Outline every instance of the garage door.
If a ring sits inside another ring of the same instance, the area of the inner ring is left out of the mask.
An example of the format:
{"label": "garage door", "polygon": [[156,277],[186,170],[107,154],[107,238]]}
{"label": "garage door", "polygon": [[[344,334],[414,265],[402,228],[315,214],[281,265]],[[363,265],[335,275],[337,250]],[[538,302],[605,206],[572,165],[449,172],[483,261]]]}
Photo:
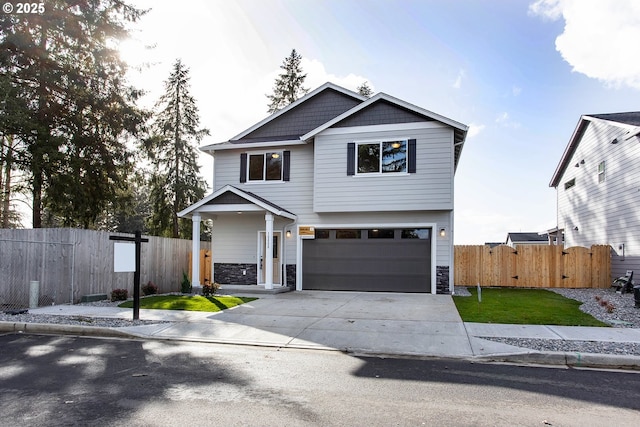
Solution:
{"label": "garage door", "polygon": [[303,241],[303,290],[339,290],[395,292],[422,292],[427,293],[431,291],[431,229],[370,229],[366,230],[352,229],[316,229],[316,239]]}

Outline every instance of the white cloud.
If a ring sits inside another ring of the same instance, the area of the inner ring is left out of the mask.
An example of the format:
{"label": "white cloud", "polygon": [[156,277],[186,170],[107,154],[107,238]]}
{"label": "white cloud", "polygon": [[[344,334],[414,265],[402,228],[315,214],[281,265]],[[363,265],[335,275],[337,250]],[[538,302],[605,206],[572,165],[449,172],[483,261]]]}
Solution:
{"label": "white cloud", "polygon": [[564,32],[556,38],[556,49],[571,66],[573,71],[602,81],[609,85],[617,87],[624,85],[634,88],[640,89],[640,50],[640,2],[636,0],[538,0],[529,6],[529,14],[552,20],[564,19],[565,23]]}
{"label": "white cloud", "polygon": [[465,71],[462,69],[460,69],[458,73],[457,77],[452,87],[456,89],[460,89],[461,88],[462,80],[465,76]]}
{"label": "white cloud", "polygon": [[476,136],[486,128],[487,127],[483,124],[470,123],[468,132],[467,136],[467,140]]}
{"label": "white cloud", "polygon": [[520,127],[520,123],[511,120],[510,116],[507,112],[503,112],[496,118],[495,122],[499,125],[503,127],[515,128],[519,128]]}
{"label": "white cloud", "polygon": [[301,67],[307,75],[305,82],[305,86],[311,90],[313,90],[325,83],[330,82],[350,90],[357,92],[357,87],[366,82],[375,94],[376,90],[373,84],[365,77],[351,73],[345,76],[337,76],[326,71],[324,64],[316,59],[309,60],[309,59],[303,57],[301,63]]}
{"label": "white cloud", "polygon": [[514,85],[512,88],[512,93],[514,97],[520,95],[522,91],[522,88]]}

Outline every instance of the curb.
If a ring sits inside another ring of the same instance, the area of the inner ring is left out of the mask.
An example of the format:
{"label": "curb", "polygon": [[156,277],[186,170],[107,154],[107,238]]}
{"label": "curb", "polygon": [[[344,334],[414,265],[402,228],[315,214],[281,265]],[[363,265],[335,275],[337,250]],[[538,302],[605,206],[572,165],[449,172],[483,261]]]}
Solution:
{"label": "curb", "polygon": [[140,337],[130,333],[113,328],[76,325],[54,324],[49,324],[25,322],[14,323],[10,322],[0,322],[0,333],[17,333],[40,334],[57,334],[81,336],[106,337],[119,338],[140,338]]}
{"label": "curb", "polygon": [[472,358],[471,360],[486,362],[495,362],[533,364],[559,366],[565,366],[573,368],[602,368],[613,369],[640,370],[640,356],[619,355],[592,353],[564,352],[532,352],[528,353],[521,353],[479,356]]}
{"label": "curb", "polygon": [[[351,349],[335,349],[326,347],[304,346],[283,346],[287,348],[298,348],[308,350],[329,350],[338,351],[357,356],[392,358],[433,359],[449,359],[464,360],[477,363],[504,363],[549,366],[566,366],[572,368],[620,369],[640,371],[640,356],[569,352],[529,352],[471,356],[433,354],[397,353],[366,351]],[[0,333],[54,334],[95,337],[102,337],[132,339],[143,339],[167,341],[182,341],[271,347],[270,345],[259,344],[238,340],[215,340],[168,338],[157,336],[141,335],[124,331],[116,328],[75,325],[0,321]],[[274,343],[273,347],[284,347]]]}

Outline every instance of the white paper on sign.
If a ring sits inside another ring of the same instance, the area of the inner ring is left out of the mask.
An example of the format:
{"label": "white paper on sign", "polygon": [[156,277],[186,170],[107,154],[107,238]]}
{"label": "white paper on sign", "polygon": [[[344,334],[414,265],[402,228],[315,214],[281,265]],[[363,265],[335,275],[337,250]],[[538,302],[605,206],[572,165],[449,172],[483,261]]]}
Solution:
{"label": "white paper on sign", "polygon": [[135,272],[135,245],[132,241],[131,243],[125,242],[114,242],[114,272]]}

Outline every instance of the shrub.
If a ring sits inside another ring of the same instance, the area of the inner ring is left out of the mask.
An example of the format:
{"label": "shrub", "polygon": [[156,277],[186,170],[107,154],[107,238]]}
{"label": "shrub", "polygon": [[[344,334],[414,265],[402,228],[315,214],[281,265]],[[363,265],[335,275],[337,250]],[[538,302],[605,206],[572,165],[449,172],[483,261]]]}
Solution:
{"label": "shrub", "polygon": [[111,293],[111,300],[114,301],[123,301],[127,299],[128,297],[128,290],[126,289],[114,289]]}
{"label": "shrub", "polygon": [[158,293],[158,287],[150,281],[145,285],[142,288],[143,295],[153,295]]}
{"label": "shrub", "polygon": [[212,282],[214,283],[205,283],[202,288],[202,295],[206,297],[214,295],[220,288],[220,284],[216,282]]}
{"label": "shrub", "polygon": [[181,292],[184,293],[191,293],[192,289],[191,282],[186,272],[183,272],[183,278],[181,284]]}

